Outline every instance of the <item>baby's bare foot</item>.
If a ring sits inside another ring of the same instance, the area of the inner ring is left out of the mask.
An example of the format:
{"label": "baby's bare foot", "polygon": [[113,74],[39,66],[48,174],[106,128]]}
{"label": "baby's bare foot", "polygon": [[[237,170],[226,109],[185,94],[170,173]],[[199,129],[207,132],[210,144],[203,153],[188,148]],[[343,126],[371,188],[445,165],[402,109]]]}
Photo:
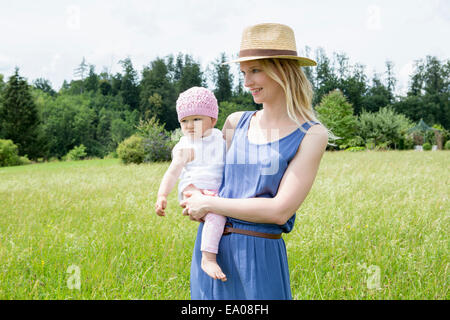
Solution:
{"label": "baby's bare foot", "polygon": [[208,275],[214,279],[218,279],[222,281],[226,281],[227,280],[226,276],[222,271],[216,260],[216,255],[212,253],[203,251],[202,254],[201,266],[202,270],[208,274]]}

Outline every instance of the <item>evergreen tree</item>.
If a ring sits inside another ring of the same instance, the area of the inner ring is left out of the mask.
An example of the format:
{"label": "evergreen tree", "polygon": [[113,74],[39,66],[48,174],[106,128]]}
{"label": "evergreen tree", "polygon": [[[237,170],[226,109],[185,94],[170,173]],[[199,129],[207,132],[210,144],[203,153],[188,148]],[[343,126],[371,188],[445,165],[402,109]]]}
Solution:
{"label": "evergreen tree", "polygon": [[[314,89],[316,88],[314,74],[313,72],[314,68],[308,67],[302,67],[302,69],[310,82]],[[310,58],[311,47],[305,46],[305,57]]]}
{"label": "evergreen tree", "polygon": [[99,78],[97,74],[95,72],[95,67],[94,65],[90,65],[89,68],[89,72],[88,76],[85,81],[85,87],[86,91],[91,91],[95,92],[98,90],[99,86]]}
{"label": "evergreen tree", "polygon": [[397,82],[397,81],[395,77],[393,69],[394,69],[394,65],[392,61],[386,61],[386,73],[385,71],[386,77],[386,86],[389,93],[389,103],[393,103],[395,98],[394,96],[395,86]]}
{"label": "evergreen tree", "polygon": [[400,98],[394,106],[395,110],[408,116],[414,121],[418,121],[422,118],[427,123],[439,124],[446,128],[450,128],[450,60],[441,63],[437,57],[427,56],[425,61],[421,59],[415,62],[415,69],[410,82],[410,87],[406,98]]}
{"label": "evergreen tree", "polygon": [[423,85],[424,82],[423,79],[424,66],[422,64],[421,60],[416,60],[414,66],[414,71],[411,77],[409,90],[407,94],[409,96],[418,96],[422,95]]}
{"label": "evergreen tree", "polygon": [[356,125],[357,118],[353,114],[353,107],[347,100],[340,90],[334,90],[323,97],[320,104],[316,108],[317,113],[319,120],[337,136],[341,138],[335,143],[341,148],[346,148],[355,135]]}
{"label": "evergreen tree", "polygon": [[38,111],[31,94],[30,87],[25,79],[19,75],[19,69],[16,67],[14,75],[10,77],[2,93],[2,107],[0,111],[0,117],[3,121],[2,128],[2,138],[6,139],[10,139],[18,146],[20,155],[27,155],[31,159],[35,159],[39,156],[38,135],[38,128],[39,124]]}
{"label": "evergreen tree", "polygon": [[445,65],[440,62],[436,57],[431,56],[427,56],[425,62],[423,75],[424,85],[425,94],[431,95],[449,92],[449,75]]}
{"label": "evergreen tree", "polygon": [[3,89],[5,84],[3,78],[4,80],[4,75],[2,74],[0,74],[0,95]]}
{"label": "evergreen tree", "polygon": [[166,129],[171,130],[175,129],[178,125],[175,107],[177,96],[177,91],[174,84],[171,80],[172,76],[166,63],[163,58],[158,58],[151,62],[149,66],[145,66],[142,72],[140,99],[141,115],[145,118],[152,116],[156,116],[160,123],[166,123]]}
{"label": "evergreen tree", "polygon": [[105,96],[113,94],[112,93],[112,84],[111,86],[112,81],[112,77],[106,67],[104,67],[103,71],[99,74],[98,79],[98,86],[101,94]]}
{"label": "evergreen tree", "polygon": [[88,65],[86,62],[85,57],[83,57],[82,61],[78,67],[78,68],[75,69],[74,72],[75,77],[79,77],[81,85],[80,86],[80,93],[81,95],[84,91],[84,80],[88,69]]}
{"label": "evergreen tree", "polygon": [[33,81],[33,83],[34,87],[37,89],[47,93],[52,96],[54,96],[56,95],[56,91],[54,90],[53,89],[50,81],[46,79],[40,78],[39,78]]}
{"label": "evergreen tree", "polygon": [[349,103],[353,106],[354,114],[357,115],[362,111],[363,105],[363,99],[366,94],[367,90],[367,84],[366,86],[367,79],[364,70],[364,65],[357,64],[353,67],[352,74],[343,79],[339,80],[338,87],[342,92],[347,99]]}
{"label": "evergreen tree", "polygon": [[227,58],[225,53],[221,53],[220,57],[213,63],[214,71],[212,75],[212,79],[215,85],[214,93],[219,103],[223,101],[230,101],[232,94],[233,77],[230,71],[230,65],[222,63],[227,62]]}
{"label": "evergreen tree", "polygon": [[130,57],[120,61],[124,71],[124,75],[122,79],[120,90],[124,103],[129,105],[132,110],[137,110],[139,106],[139,92],[137,72],[134,69]]}
{"label": "evergreen tree", "polygon": [[326,56],[325,52],[322,48],[316,49],[316,59],[317,65],[315,71],[315,89],[313,101],[313,106],[319,103],[324,95],[328,94],[331,91],[338,88],[338,80],[334,72],[333,66],[331,64],[330,59]]}
{"label": "evergreen tree", "polygon": [[111,93],[115,96],[120,94],[120,93],[122,82],[123,77],[121,73],[116,73],[116,75],[113,75],[111,79]]}
{"label": "evergreen tree", "polygon": [[371,112],[377,112],[380,108],[388,106],[390,103],[390,93],[388,89],[383,85],[378,75],[374,74],[372,81],[372,86],[368,89],[367,93],[364,97],[363,101],[363,110]]}
{"label": "evergreen tree", "polygon": [[[178,94],[192,87],[196,86],[201,87],[205,85],[205,81],[203,76],[203,72],[201,70],[200,63],[195,61],[190,55],[184,55],[184,63],[181,72],[179,80],[175,83],[178,90]],[[177,64],[176,71],[179,68],[177,59]],[[175,80],[178,75],[176,72]]]}

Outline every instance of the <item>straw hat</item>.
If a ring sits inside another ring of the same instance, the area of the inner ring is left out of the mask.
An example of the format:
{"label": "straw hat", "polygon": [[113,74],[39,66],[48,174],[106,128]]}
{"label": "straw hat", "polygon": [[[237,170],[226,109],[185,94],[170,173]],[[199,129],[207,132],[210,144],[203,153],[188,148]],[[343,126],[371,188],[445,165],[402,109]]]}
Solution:
{"label": "straw hat", "polygon": [[305,57],[299,57],[297,54],[296,43],[294,33],[292,29],[286,25],[274,23],[265,23],[251,26],[244,29],[242,36],[240,50],[238,59],[227,62],[226,63],[240,62],[245,61],[272,58],[280,58],[297,60],[301,66],[314,66],[318,64],[315,61]]}

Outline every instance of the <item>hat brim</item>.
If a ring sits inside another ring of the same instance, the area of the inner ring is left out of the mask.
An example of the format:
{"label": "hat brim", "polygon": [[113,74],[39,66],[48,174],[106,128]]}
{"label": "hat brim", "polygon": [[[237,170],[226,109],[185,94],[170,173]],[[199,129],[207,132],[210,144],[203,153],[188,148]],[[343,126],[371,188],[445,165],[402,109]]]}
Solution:
{"label": "hat brim", "polygon": [[222,65],[225,64],[238,63],[246,61],[247,61],[276,58],[277,59],[287,59],[296,60],[298,61],[300,66],[316,66],[317,62],[311,59],[303,57],[284,55],[279,55],[277,56],[253,56],[243,57],[230,61],[222,63]]}

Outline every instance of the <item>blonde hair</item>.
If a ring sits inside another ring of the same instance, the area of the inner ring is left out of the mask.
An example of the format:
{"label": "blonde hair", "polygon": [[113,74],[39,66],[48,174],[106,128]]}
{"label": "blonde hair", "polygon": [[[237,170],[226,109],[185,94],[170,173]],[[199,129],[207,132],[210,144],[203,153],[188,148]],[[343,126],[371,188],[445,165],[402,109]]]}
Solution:
{"label": "blonde hair", "polygon": [[264,72],[281,86],[284,91],[286,99],[287,111],[288,116],[297,124],[302,131],[304,131],[300,119],[302,118],[309,122],[318,122],[327,129],[329,138],[333,139],[335,138],[334,134],[319,121],[313,108],[312,109],[313,87],[300,66],[296,60],[288,59],[281,59],[271,58],[269,59],[260,59],[261,66]]}

